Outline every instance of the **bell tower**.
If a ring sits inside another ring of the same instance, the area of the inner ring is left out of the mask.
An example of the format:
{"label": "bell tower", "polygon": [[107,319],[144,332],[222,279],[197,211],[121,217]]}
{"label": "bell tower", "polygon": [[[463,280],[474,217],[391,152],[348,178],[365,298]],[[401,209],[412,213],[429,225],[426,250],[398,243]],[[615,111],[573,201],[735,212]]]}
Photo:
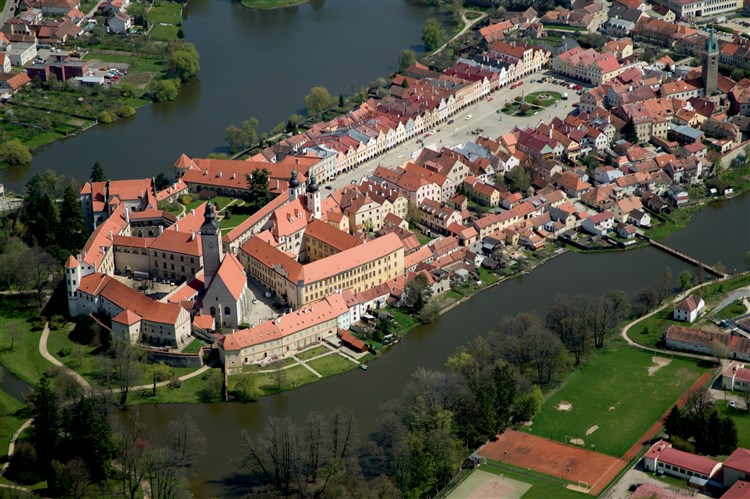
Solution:
{"label": "bell tower", "polygon": [[288,192],[289,196],[289,202],[293,201],[299,197],[300,193],[300,184],[299,180],[296,175],[298,175],[296,170],[292,170],[290,179]]}
{"label": "bell tower", "polygon": [[307,208],[314,217],[320,220],[322,218],[321,207],[320,194],[315,175],[311,174],[308,182],[306,195],[307,201]]}
{"label": "bell tower", "polygon": [[208,287],[213,277],[217,271],[221,263],[223,255],[223,249],[221,243],[221,233],[219,223],[216,218],[216,212],[210,198],[206,204],[204,215],[204,221],[200,228],[204,276],[204,288]]}
{"label": "bell tower", "polygon": [[714,32],[712,27],[710,36],[706,42],[703,57],[702,77],[705,93],[705,97],[709,97],[715,93],[718,88],[718,70],[720,50]]}

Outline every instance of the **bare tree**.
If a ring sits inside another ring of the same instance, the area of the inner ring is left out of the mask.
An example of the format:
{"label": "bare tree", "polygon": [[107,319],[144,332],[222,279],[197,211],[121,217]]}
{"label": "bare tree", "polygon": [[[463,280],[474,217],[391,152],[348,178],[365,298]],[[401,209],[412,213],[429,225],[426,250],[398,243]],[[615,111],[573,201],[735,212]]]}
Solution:
{"label": "bare tree", "polygon": [[194,465],[196,460],[205,450],[205,438],[195,423],[189,415],[185,415],[178,419],[170,422],[167,429],[168,435],[168,447],[175,455],[175,459],[178,466],[183,469],[187,476]]}
{"label": "bare tree", "polygon": [[45,292],[48,287],[52,286],[57,276],[58,268],[58,264],[52,256],[39,247],[33,247],[30,251],[30,257],[25,264],[30,266],[32,278],[33,288],[36,292],[36,297],[40,308],[44,305],[45,299]]}
{"label": "bare tree", "polygon": [[548,383],[552,380],[553,374],[559,369],[560,355],[563,350],[563,346],[559,339],[549,330],[542,328],[534,328],[527,333],[524,339],[531,359],[531,362],[536,373],[537,383],[541,385]]}
{"label": "bare tree", "polygon": [[7,321],[4,328],[5,330],[5,339],[8,344],[8,349],[12,352],[14,349],[14,345],[17,340],[20,340],[25,331],[25,330],[19,322],[15,321]]}
{"label": "bare tree", "polygon": [[727,359],[731,357],[732,353],[729,347],[725,344],[717,341],[711,347],[711,353],[716,359],[718,365],[721,366],[722,360]]}
{"label": "bare tree", "polygon": [[273,377],[276,384],[277,391],[282,391],[283,386],[287,378],[287,374],[284,368],[278,368],[273,373]]}
{"label": "bare tree", "polygon": [[706,413],[706,412],[710,407],[712,403],[712,398],[707,388],[703,387],[699,387],[690,391],[687,396],[685,405],[683,409],[683,413],[689,415],[698,416]]}
{"label": "bare tree", "polygon": [[141,485],[147,474],[147,468],[144,459],[147,447],[138,409],[135,409],[133,414],[123,422],[116,420],[118,426],[117,430],[116,450],[117,460],[120,466],[123,495],[135,499]]}
{"label": "bare tree", "polygon": [[157,396],[157,382],[168,381],[174,374],[171,368],[162,362],[152,364],[152,371],[153,385],[152,392],[153,396]]}
{"label": "bare tree", "polygon": [[87,497],[87,493],[91,483],[90,475],[85,463],[81,458],[77,458],[69,462],[65,466],[67,474],[70,496],[76,499]]}
{"label": "bare tree", "polygon": [[117,337],[113,339],[112,348],[114,352],[114,377],[117,383],[120,393],[120,405],[125,406],[129,392],[131,386],[135,385],[140,378],[142,373],[142,367],[140,362],[142,358],[142,351],[136,347],[130,344],[127,338]]}

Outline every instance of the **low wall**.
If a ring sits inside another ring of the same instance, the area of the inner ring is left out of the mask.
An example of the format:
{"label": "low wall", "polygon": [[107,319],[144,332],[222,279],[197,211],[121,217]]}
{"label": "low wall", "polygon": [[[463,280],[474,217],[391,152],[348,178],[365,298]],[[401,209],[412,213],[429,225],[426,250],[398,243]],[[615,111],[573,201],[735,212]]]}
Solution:
{"label": "low wall", "polygon": [[171,367],[178,367],[199,368],[203,366],[203,348],[197,353],[190,354],[175,352],[169,352],[158,350],[144,349],[149,362],[156,363],[162,362]]}

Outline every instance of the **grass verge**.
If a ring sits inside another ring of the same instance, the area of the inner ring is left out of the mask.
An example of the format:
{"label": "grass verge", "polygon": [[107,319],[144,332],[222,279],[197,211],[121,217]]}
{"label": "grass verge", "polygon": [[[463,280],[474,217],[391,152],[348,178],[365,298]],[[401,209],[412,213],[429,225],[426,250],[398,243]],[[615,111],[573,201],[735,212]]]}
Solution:
{"label": "grass verge", "polygon": [[337,354],[334,353],[308,362],[308,365],[324,377],[335,375],[348,371],[358,366],[358,365],[344,358]]}

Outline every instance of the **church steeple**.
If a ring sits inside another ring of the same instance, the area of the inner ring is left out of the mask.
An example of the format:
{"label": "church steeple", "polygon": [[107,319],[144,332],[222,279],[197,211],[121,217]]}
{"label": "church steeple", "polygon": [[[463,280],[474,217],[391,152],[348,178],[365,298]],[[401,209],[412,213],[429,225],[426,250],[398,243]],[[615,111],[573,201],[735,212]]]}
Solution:
{"label": "church steeple", "polygon": [[217,217],[216,211],[210,198],[206,204],[204,215],[204,221],[200,228],[204,276],[204,288],[208,287],[213,277],[217,271],[221,263],[223,255],[223,250],[221,242],[221,237],[220,226]]}
{"label": "church steeple", "polygon": [[320,194],[315,175],[311,174],[308,181],[306,197],[307,199],[307,208],[313,216],[318,219],[322,218],[321,204],[320,199]]}
{"label": "church steeple", "polygon": [[292,201],[297,198],[300,194],[300,183],[298,178],[298,174],[296,170],[292,170],[291,175],[289,182],[289,201]]}
{"label": "church steeple", "polygon": [[708,97],[714,94],[718,88],[718,75],[719,53],[719,47],[715,35],[713,27],[710,32],[710,35],[705,44],[703,57],[702,76],[705,96]]}

